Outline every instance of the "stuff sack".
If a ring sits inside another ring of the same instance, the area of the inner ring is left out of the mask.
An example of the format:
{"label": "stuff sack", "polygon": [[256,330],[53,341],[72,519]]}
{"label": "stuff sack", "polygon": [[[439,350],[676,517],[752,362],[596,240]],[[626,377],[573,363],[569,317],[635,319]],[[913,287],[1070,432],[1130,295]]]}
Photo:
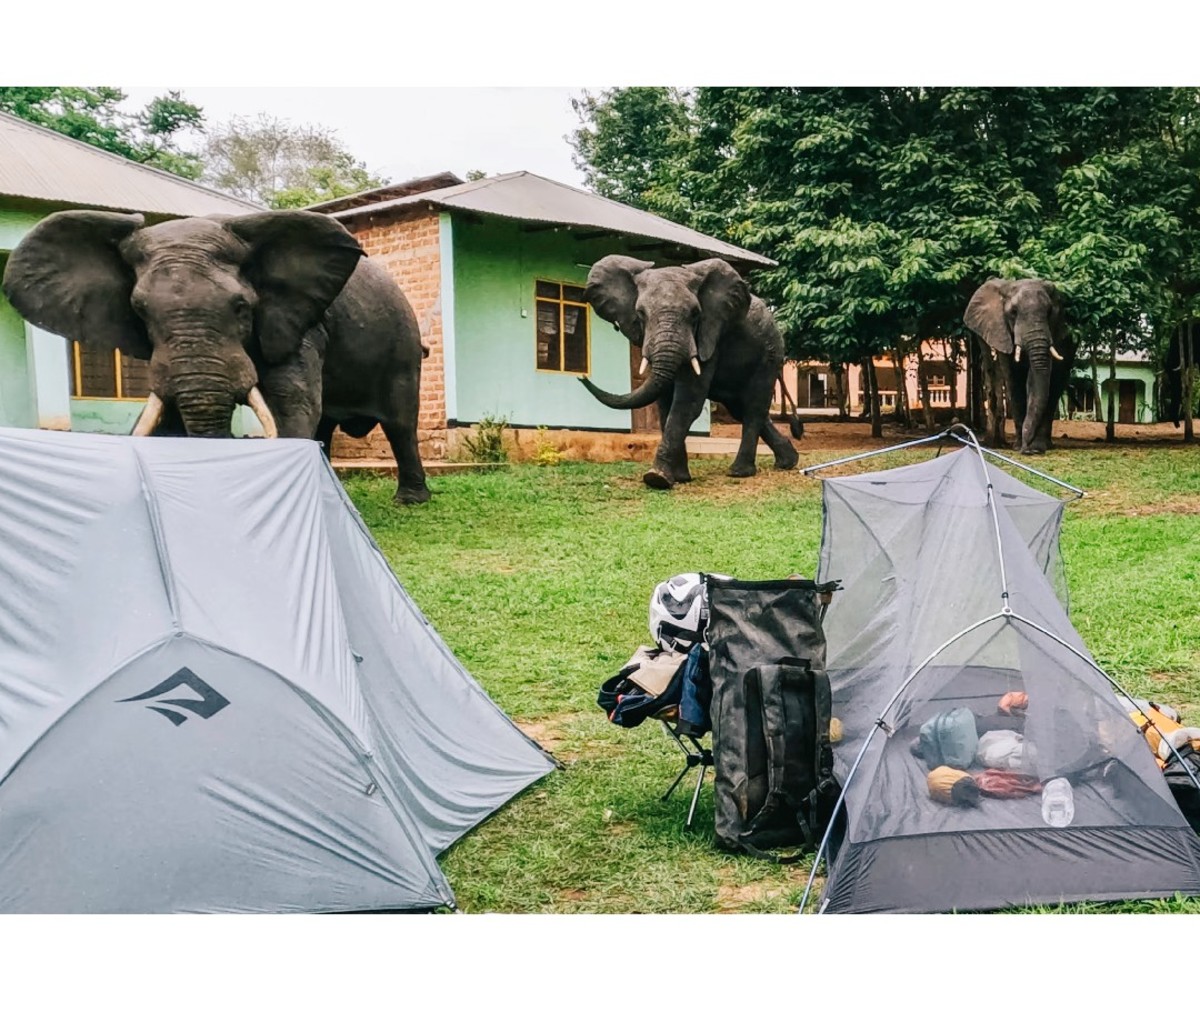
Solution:
{"label": "stuff sack", "polygon": [[979,739],[975,715],[969,708],[961,707],[942,712],[929,719],[920,729],[915,750],[928,767],[948,766],[962,770],[968,768],[974,760]]}
{"label": "stuff sack", "polygon": [[840,791],[834,777],[830,736],[832,700],[825,664],[825,638],[821,623],[822,610],[837,582],[820,584],[802,579],[754,582],[710,578],[708,585],[709,616],[707,636],[712,697],[711,708],[714,769],[715,841],[719,847],[777,861],[792,861],[766,851],[775,848],[816,849]]}

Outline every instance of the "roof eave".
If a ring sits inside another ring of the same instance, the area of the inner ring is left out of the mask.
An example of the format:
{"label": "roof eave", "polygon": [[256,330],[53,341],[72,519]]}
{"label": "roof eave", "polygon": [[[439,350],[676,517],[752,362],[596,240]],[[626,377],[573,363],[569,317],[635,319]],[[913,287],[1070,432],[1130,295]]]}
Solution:
{"label": "roof eave", "polygon": [[526,223],[549,227],[560,227],[566,230],[600,232],[599,236],[637,239],[656,243],[665,248],[690,248],[706,257],[723,259],[741,271],[744,266],[750,269],[769,269],[780,265],[775,261],[747,250],[731,253],[700,245],[682,242],[645,233],[615,229],[596,224],[575,223],[524,216],[516,217],[490,211],[486,212],[465,207],[446,201],[424,198],[413,202],[381,204],[377,207],[359,207],[327,214],[350,227],[348,222],[362,218],[369,220],[376,216],[387,221],[397,219],[406,214],[419,213],[447,212],[464,217],[488,217],[515,223]]}

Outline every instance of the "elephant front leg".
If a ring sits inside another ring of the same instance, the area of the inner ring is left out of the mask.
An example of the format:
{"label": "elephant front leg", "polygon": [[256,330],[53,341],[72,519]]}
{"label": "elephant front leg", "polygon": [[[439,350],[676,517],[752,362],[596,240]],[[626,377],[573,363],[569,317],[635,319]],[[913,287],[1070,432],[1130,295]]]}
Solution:
{"label": "elephant front leg", "polygon": [[[687,483],[693,480],[688,466],[685,437],[685,443],[676,451],[669,465],[670,473],[674,483]],[[672,391],[668,391],[666,395],[658,399],[657,406],[660,427],[669,420],[674,395]]]}
{"label": "elephant front leg", "polygon": [[310,439],[315,436],[322,417],[321,358],[309,344],[305,343],[296,358],[260,372],[260,388],[267,406],[274,419],[279,436]]}
{"label": "elephant front leg", "polygon": [[[685,389],[677,384],[668,413],[662,424],[662,438],[656,452],[652,467],[642,476],[645,485],[658,489],[669,489],[677,482],[685,482],[691,479],[687,461],[686,439],[691,427],[702,411],[707,395],[707,388]],[[704,378],[697,378],[700,383]]]}

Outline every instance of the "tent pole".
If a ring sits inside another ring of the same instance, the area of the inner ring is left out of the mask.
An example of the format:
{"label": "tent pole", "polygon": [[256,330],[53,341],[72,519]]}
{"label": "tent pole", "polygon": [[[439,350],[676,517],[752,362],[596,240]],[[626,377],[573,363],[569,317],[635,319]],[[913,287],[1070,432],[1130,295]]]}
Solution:
{"label": "tent pole", "polygon": [[[983,452],[997,459],[1024,470],[1032,474],[1062,487],[1077,495],[1075,499],[1086,496],[1086,492],[1081,489],[1029,466],[989,448],[980,447]],[[953,438],[966,445],[969,442],[956,434]]]}
{"label": "tent pole", "polygon": [[[944,439],[950,437],[967,446],[975,446],[985,454],[1060,486],[1075,494],[1076,498],[1086,496],[1086,491],[989,448],[980,445],[972,432],[966,426],[956,425],[932,436],[812,466],[801,468],[801,473],[807,475],[828,468]],[[964,430],[969,434],[970,439],[965,438],[959,433]]]}
{"label": "tent pole", "polygon": [[[1089,657],[1061,638],[1040,625],[1014,612],[1010,617],[1031,627],[1057,642],[1097,671],[1128,700],[1136,706],[1135,698],[1121,685]],[[1195,786],[1200,791],[1200,780],[1179,752],[1147,715],[1150,726],[1168,746]]]}
{"label": "tent pole", "polygon": [[802,468],[801,472],[806,475],[824,469],[924,444],[930,443],[944,438],[951,433],[950,429],[941,433],[928,437],[839,459],[821,464]]}
{"label": "tent pole", "polygon": [[942,652],[961,638],[977,628],[996,620],[1010,615],[1003,612],[998,612],[965,628],[949,639],[931,653],[909,674],[881,712],[865,739],[840,791],[818,849],[797,911],[802,912],[807,902],[818,866],[825,851],[839,810],[845,802],[845,795],[874,735],[884,727],[884,718],[916,676]]}

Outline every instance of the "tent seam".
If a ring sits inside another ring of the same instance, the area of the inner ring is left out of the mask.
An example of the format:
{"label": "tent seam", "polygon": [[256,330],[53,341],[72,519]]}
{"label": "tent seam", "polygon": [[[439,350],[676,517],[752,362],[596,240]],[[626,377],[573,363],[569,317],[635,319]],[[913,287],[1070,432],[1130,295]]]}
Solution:
{"label": "tent seam", "polygon": [[162,530],[160,511],[142,458],[135,443],[131,449],[149,519],[163,585],[174,627],[178,632],[182,627],[181,615],[179,611],[178,595],[173,584],[173,576]]}
{"label": "tent seam", "polygon": [[560,762],[520,729],[516,724],[488,694],[450,649],[441,635],[407,593],[392,567],[345,490],[329,462],[322,457],[327,475],[332,479],[336,493],[384,569],[392,585],[399,593],[403,601],[414,611],[430,639],[448,658],[458,672],[469,682],[468,691],[476,698],[484,700],[522,739],[534,748],[556,768],[561,768]]}

